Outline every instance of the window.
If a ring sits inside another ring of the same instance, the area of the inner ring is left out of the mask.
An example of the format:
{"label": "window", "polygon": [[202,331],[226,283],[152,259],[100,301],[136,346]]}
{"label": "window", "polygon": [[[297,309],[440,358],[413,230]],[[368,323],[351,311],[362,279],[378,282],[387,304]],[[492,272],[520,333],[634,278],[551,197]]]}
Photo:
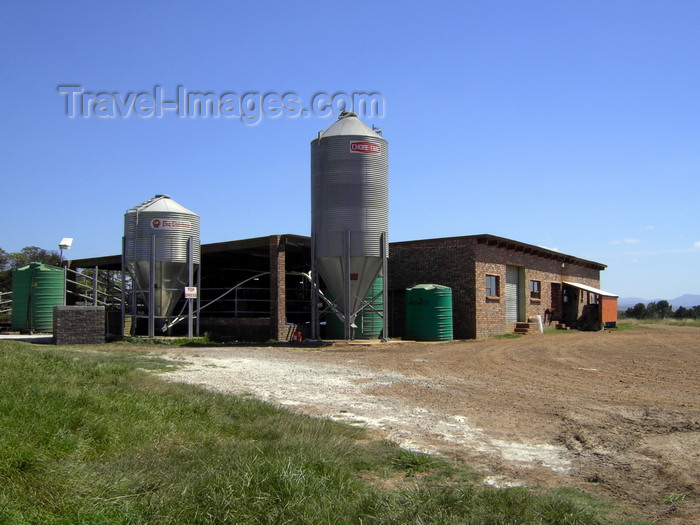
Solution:
{"label": "window", "polygon": [[541,297],[541,281],[531,280],[530,283],[530,298],[533,299],[540,299]]}
{"label": "window", "polygon": [[499,277],[495,275],[486,275],[485,278],[486,292],[486,296],[490,296],[495,297],[499,296]]}

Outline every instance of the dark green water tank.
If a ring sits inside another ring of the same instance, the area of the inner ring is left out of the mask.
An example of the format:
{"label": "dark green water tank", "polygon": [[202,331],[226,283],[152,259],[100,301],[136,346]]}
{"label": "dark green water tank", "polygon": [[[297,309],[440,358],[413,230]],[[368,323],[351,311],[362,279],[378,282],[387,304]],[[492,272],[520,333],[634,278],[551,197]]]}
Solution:
{"label": "dark green water tank", "polygon": [[[368,307],[364,308],[357,316],[355,322],[357,326],[355,333],[355,339],[376,339],[380,338],[383,325],[383,319],[380,314],[384,312],[384,298],[381,294],[383,290],[383,277],[379,275],[369,289],[365,297],[365,301],[369,301],[374,297],[378,296],[372,303],[374,310]],[[328,314],[327,318],[326,333],[326,337],[330,339],[342,339],[344,336],[344,328],[343,324],[337,316],[333,314]]]}
{"label": "dark green water tank", "polygon": [[449,287],[433,284],[420,284],[406,290],[406,332],[405,339],[420,341],[445,341],[453,339],[452,298],[452,291]]}
{"label": "dark green water tank", "polygon": [[65,276],[64,269],[32,261],[28,266],[13,270],[12,325],[12,330],[27,332],[53,332],[53,307],[65,305]]}

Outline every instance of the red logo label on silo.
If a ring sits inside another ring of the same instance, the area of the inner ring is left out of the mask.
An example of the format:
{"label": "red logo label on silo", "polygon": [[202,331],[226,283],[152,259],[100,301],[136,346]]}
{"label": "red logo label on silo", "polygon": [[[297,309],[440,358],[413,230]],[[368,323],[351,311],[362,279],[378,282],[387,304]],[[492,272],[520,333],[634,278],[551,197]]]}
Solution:
{"label": "red logo label on silo", "polygon": [[377,154],[381,152],[381,145],[374,143],[363,141],[359,141],[355,142],[350,142],[350,150],[351,152],[371,154]]}
{"label": "red logo label on silo", "polygon": [[154,218],[151,222],[152,229],[191,229],[192,227],[191,222],[187,221]]}

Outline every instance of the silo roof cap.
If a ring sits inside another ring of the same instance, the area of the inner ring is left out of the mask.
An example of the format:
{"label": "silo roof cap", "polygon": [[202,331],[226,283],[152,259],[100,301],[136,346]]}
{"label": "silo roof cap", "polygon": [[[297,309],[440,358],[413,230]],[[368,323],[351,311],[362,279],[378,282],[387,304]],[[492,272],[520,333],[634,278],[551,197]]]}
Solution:
{"label": "silo roof cap", "polygon": [[127,212],[135,212],[139,213],[147,211],[150,212],[173,212],[194,215],[196,214],[176,202],[168,195],[159,194],[141,204],[132,208]]}
{"label": "silo roof cap", "polygon": [[331,136],[367,136],[371,137],[382,138],[382,136],[377,133],[359,119],[355,113],[343,112],[338,116],[338,120],[327,128],[319,133],[319,138],[323,138]]}

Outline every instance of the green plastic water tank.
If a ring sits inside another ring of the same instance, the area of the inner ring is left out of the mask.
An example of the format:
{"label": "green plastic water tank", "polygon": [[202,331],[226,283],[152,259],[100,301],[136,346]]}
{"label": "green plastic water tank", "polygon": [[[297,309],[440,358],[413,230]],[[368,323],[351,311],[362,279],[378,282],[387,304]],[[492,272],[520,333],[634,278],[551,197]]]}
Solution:
{"label": "green plastic water tank", "polygon": [[53,307],[65,305],[65,276],[64,269],[32,261],[28,266],[13,270],[12,325],[12,330],[27,332],[53,332]]}
{"label": "green plastic water tank", "polygon": [[[382,294],[383,288],[383,278],[380,274],[375,280],[369,289],[364,300],[369,301],[376,297],[372,304],[374,309],[367,307],[362,310],[357,316],[355,322],[357,328],[355,331],[355,338],[364,340],[369,339],[376,339],[380,338],[383,327],[383,319],[380,314],[384,312],[384,299]],[[326,333],[326,337],[330,339],[342,339],[344,336],[344,328],[343,324],[337,316],[333,314],[328,314],[327,318]]]}
{"label": "green plastic water tank", "polygon": [[420,284],[406,290],[406,333],[405,338],[409,340],[426,341],[444,341],[453,339],[452,298],[452,289],[448,287],[434,284]]}

